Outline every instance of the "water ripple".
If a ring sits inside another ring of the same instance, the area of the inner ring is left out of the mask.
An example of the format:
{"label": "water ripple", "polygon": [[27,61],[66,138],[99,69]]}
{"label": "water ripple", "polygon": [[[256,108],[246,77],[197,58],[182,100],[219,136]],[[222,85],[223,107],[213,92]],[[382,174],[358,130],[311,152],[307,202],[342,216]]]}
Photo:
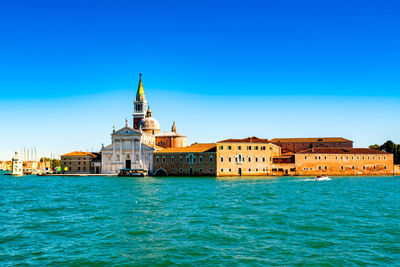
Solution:
{"label": "water ripple", "polygon": [[400,183],[397,177],[344,177],[318,183],[308,178],[253,178],[249,177],[231,178],[144,178],[134,179],[103,177],[45,177],[27,176],[16,178],[0,175],[0,265],[89,266],[159,266],[178,265],[197,266],[201,265],[238,266],[290,265],[305,266],[400,265]]}

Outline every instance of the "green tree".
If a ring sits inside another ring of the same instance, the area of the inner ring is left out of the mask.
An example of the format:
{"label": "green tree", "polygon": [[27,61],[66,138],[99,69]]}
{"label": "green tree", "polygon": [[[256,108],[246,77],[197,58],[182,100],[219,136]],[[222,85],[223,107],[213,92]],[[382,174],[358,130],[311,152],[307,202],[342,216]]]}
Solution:
{"label": "green tree", "polygon": [[373,149],[380,150],[380,145],[376,144],[372,145],[370,145],[369,148]]}
{"label": "green tree", "polygon": [[61,164],[60,160],[56,159],[53,159],[52,162],[51,166],[53,167],[51,168],[60,167],[61,165]]}

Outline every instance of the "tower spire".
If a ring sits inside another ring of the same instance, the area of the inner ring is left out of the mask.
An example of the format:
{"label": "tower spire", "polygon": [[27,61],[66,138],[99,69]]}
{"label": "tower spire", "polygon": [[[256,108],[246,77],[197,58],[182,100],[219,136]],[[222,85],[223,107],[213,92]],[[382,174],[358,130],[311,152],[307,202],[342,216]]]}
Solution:
{"label": "tower spire", "polygon": [[138,87],[137,92],[137,97],[139,96],[143,96],[145,95],[144,90],[142,83],[142,73],[140,73],[140,78]]}

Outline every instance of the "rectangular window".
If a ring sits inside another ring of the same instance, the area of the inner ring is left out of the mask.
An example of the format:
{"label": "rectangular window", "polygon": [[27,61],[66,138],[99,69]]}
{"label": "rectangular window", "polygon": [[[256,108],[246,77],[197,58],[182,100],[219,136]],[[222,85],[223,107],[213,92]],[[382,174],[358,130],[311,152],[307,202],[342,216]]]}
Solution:
{"label": "rectangular window", "polygon": [[353,165],[352,167],[353,171],[355,168]]}
{"label": "rectangular window", "polygon": [[231,169],[228,169],[229,172],[231,172]]}
{"label": "rectangular window", "polygon": [[345,167],[341,166],[341,170],[344,170],[344,168]]}
{"label": "rectangular window", "polygon": [[223,146],[221,144],[220,149],[221,150],[223,150]]}
{"label": "rectangular window", "polygon": [[166,161],[166,157],[164,155],[162,158],[162,162],[165,163]]}
{"label": "rectangular window", "polygon": [[80,171],[80,167],[78,167],[78,171]]}
{"label": "rectangular window", "polygon": [[247,146],[247,150],[251,150],[253,148],[251,146]]}
{"label": "rectangular window", "polygon": [[228,146],[228,150],[231,150],[233,148],[230,146]]}
{"label": "rectangular window", "polygon": [[183,163],[183,156],[180,156],[179,161],[181,163]]}
{"label": "rectangular window", "polygon": [[265,168],[263,168],[263,172],[265,172]]}
{"label": "rectangular window", "polygon": [[223,172],[223,168],[222,167],[220,171]]}
{"label": "rectangular window", "polygon": [[171,159],[171,163],[174,163],[174,156],[171,156],[170,161]]}
{"label": "rectangular window", "polygon": [[367,167],[363,166],[363,170],[367,169],[365,168]]}
{"label": "rectangular window", "polygon": [[86,167],[83,167],[83,170],[86,171]]}
{"label": "rectangular window", "polygon": [[386,170],[386,164],[384,167],[384,170]]}
{"label": "rectangular window", "polygon": [[258,157],[255,157],[255,162],[258,162]]}
{"label": "rectangular window", "polygon": [[249,155],[248,160],[248,162],[251,162],[251,157]]}
{"label": "rectangular window", "polygon": [[256,168],[255,171],[258,172],[258,168]]}
{"label": "rectangular window", "polygon": [[306,161],[307,157],[307,156],[305,156],[304,158]]}
{"label": "rectangular window", "polygon": [[180,173],[183,173],[183,169],[181,167],[179,170]]}
{"label": "rectangular window", "polygon": [[209,172],[212,173],[213,171],[212,167],[211,169],[210,167]]}
{"label": "rectangular window", "polygon": [[156,161],[158,164],[159,160],[159,156],[156,157]]}
{"label": "rectangular window", "polygon": [[262,146],[261,149],[262,150],[264,151],[266,147],[264,146]]}
{"label": "rectangular window", "polygon": [[386,160],[386,157],[384,157],[384,160]]}
{"label": "rectangular window", "polygon": [[240,150],[241,150],[241,146],[238,146],[237,149]]}
{"label": "rectangular window", "polygon": [[171,171],[171,173],[174,173],[174,168],[172,168]]}
{"label": "rectangular window", "polygon": [[325,170],[327,170],[327,166],[325,166]]}
{"label": "rectangular window", "polygon": [[255,146],[254,149],[257,150],[258,150],[258,146]]}
{"label": "rectangular window", "polygon": [[319,170],[322,170],[322,168],[323,167],[319,166]]}
{"label": "rectangular window", "polygon": [[315,156],[315,160],[317,160],[317,156]]}
{"label": "rectangular window", "polygon": [[220,157],[220,162],[223,162],[223,156]]}
{"label": "rectangular window", "polygon": [[230,163],[231,161],[231,157],[229,155],[228,160]]}
{"label": "rectangular window", "polygon": [[213,155],[209,156],[209,162],[213,162],[213,156],[211,156]]}
{"label": "rectangular window", "polygon": [[248,172],[251,172],[251,168],[250,169],[249,167]]}
{"label": "rectangular window", "polygon": [[201,168],[199,168],[199,172],[202,173],[203,171],[203,169]]}
{"label": "rectangular window", "polygon": [[263,156],[262,161],[265,162],[265,157],[264,158]]}
{"label": "rectangular window", "polygon": [[374,166],[373,169],[376,170],[376,166]]}
{"label": "rectangular window", "polygon": [[202,163],[203,161],[203,156],[200,156],[199,158],[199,162]]}

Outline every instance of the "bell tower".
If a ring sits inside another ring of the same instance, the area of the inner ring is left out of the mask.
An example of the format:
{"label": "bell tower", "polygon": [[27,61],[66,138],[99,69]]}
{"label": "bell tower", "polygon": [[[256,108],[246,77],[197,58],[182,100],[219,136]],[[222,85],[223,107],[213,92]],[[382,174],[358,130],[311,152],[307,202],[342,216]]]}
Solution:
{"label": "bell tower", "polygon": [[147,102],[144,91],[142,83],[142,75],[140,72],[140,78],[138,87],[135,100],[134,101],[133,123],[133,129],[138,129],[138,123],[145,117],[147,109]]}

